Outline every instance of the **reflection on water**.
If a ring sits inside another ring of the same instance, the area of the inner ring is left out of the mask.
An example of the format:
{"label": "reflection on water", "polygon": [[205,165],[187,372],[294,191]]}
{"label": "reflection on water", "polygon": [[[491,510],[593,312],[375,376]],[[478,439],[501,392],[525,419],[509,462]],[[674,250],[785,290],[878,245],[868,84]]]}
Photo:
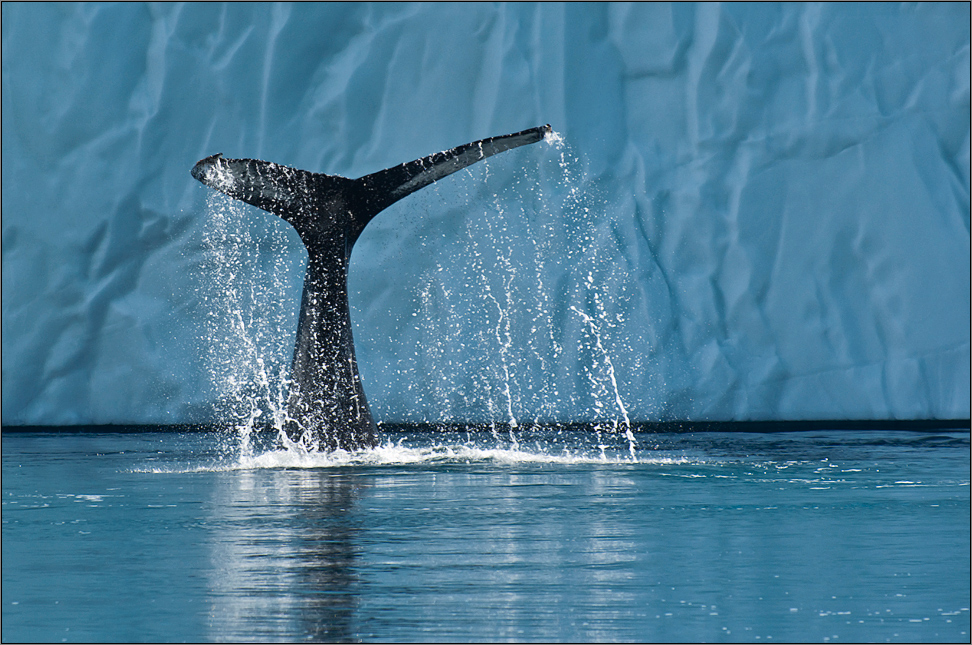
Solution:
{"label": "reflection on water", "polygon": [[269,640],[308,640],[332,642],[353,640],[352,619],[355,610],[358,580],[355,571],[357,529],[351,514],[360,486],[354,474],[321,470],[246,470],[221,474],[215,482],[211,512],[217,535],[212,544],[211,599],[208,639],[226,641]]}
{"label": "reflection on water", "polygon": [[387,434],[381,448],[356,454],[301,455],[254,442],[252,455],[240,456],[237,441],[210,434],[75,435],[3,435],[3,641],[299,641],[426,641],[511,640],[572,641],[969,641],[969,434],[847,433],[640,435],[634,460],[622,434],[614,447],[563,431],[544,437],[523,432],[516,447],[485,435]]}

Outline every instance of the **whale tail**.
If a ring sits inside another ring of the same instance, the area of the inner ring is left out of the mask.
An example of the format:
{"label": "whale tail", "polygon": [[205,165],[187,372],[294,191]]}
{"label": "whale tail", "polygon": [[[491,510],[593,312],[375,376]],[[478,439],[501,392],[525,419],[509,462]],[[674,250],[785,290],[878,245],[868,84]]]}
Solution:
{"label": "whale tail", "polygon": [[381,211],[406,196],[446,176],[497,153],[542,140],[552,129],[547,125],[512,134],[480,140],[355,179],[300,170],[265,161],[249,159],[224,159],[219,153],[199,161],[191,171],[193,177],[213,189],[277,215],[294,226],[309,252],[291,374],[292,387],[288,395],[288,423],[285,429],[291,439],[309,448],[351,450],[378,445],[376,427],[369,409],[356,364],[347,296],[347,268],[352,247],[367,224]]}
{"label": "whale tail", "polygon": [[250,159],[226,159],[220,154],[213,155],[198,162],[191,171],[192,176],[209,187],[279,216],[293,225],[308,248],[316,246],[320,236],[333,236],[335,226],[341,227],[355,241],[364,228],[379,212],[412,193],[442,178],[498,153],[542,140],[551,130],[549,124],[515,133],[479,140],[354,179],[301,170],[265,161]]}

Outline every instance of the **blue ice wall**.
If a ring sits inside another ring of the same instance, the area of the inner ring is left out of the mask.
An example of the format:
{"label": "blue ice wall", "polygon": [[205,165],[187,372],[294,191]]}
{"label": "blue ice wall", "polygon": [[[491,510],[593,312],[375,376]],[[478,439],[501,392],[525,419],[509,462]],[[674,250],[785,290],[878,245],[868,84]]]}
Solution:
{"label": "blue ice wall", "polygon": [[[970,413],[969,4],[635,4],[378,4],[2,4],[2,412],[4,424],[169,423],[207,419],[226,394],[213,379],[213,357],[247,347],[276,367],[289,364],[304,259],[298,238],[282,223],[248,206],[214,239],[214,211],[228,211],[188,175],[196,160],[217,152],[354,177],[475,139],[550,123],[565,141],[507,153],[402,201],[373,222],[354,251],[350,279],[359,363],[376,417],[386,420],[523,418],[592,419],[628,414],[633,419],[968,418]],[[242,340],[227,331],[236,320],[224,305],[227,280],[237,289],[259,285],[238,320],[265,330]],[[233,271],[214,266],[215,247],[238,232],[258,249]],[[268,253],[277,269],[259,268]]]}

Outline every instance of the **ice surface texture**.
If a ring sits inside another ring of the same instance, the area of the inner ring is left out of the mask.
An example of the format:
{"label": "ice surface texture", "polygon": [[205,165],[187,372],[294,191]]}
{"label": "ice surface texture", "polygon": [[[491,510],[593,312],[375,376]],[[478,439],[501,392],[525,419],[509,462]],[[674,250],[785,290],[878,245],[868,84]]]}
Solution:
{"label": "ice surface texture", "polygon": [[[483,137],[550,122],[577,158],[564,184],[554,149],[528,151],[442,188],[424,201],[404,200],[373,222],[354,250],[350,282],[355,337],[364,385],[378,419],[591,418],[616,400],[604,375],[612,373],[631,419],[967,418],[969,414],[969,4],[889,5],[232,5],[4,4],[2,22],[3,424],[171,423],[206,419],[217,399],[206,362],[206,191],[187,174],[196,160],[218,151],[351,178]],[[300,297],[302,246],[286,225],[250,208],[251,237],[292,236],[282,249],[293,269],[281,298],[294,320],[273,356],[288,363]]]}

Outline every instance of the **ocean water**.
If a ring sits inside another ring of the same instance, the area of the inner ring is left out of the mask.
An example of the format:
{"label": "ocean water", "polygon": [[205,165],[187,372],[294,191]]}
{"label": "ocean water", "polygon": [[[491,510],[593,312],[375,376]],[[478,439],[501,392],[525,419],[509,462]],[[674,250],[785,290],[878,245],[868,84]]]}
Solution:
{"label": "ocean water", "polygon": [[510,437],[487,433],[385,432],[382,448],[355,455],[300,455],[274,449],[272,439],[258,434],[244,442],[234,433],[45,434],[5,432],[2,438],[2,636],[4,641],[345,641],[970,641],[970,433],[851,432],[638,434],[634,452],[621,436],[549,430]]}

